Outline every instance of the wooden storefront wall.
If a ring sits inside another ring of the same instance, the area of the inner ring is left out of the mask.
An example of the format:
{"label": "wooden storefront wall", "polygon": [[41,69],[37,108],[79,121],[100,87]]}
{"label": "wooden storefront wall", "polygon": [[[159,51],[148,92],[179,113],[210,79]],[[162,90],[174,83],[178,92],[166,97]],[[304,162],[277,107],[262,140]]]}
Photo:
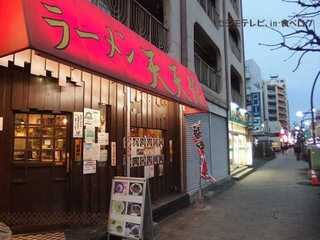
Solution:
{"label": "wooden storefront wall", "polygon": [[[29,74],[28,64],[24,69],[12,65],[8,68],[0,67],[0,116],[4,118],[4,131],[0,132],[0,187],[1,191],[0,206],[0,217],[8,222],[11,215],[11,225],[43,224],[33,215],[33,220],[19,221],[12,220],[16,215],[17,218],[32,212],[44,212],[49,213],[54,211],[71,212],[100,213],[107,214],[109,201],[111,180],[114,175],[122,176],[126,174],[124,140],[126,133],[127,89],[124,85],[110,80],[88,76],[84,78],[83,88],[68,82],[66,87],[59,87],[57,80],[50,77],[37,77]],[[58,168],[53,169],[40,166],[36,167],[28,165],[23,167],[18,167],[13,163],[14,115],[15,111],[29,112],[34,111],[46,111],[56,113],[65,113],[69,115],[71,120],[72,112],[83,111],[83,107],[97,109],[105,106],[107,114],[107,130],[110,135],[110,141],[117,142],[117,167],[111,167],[110,160],[110,148],[107,164],[97,165],[97,174],[91,175],[82,175],[82,163],[74,162],[74,144],[70,134],[69,140],[71,144],[71,170],[67,184],[56,182],[52,185],[49,175],[55,174],[54,179],[59,179],[63,175]],[[179,126],[179,105],[170,101],[160,100],[166,102],[165,107],[160,108],[157,103],[157,97],[131,88],[131,96],[130,123],[131,127],[158,129],[163,130],[165,138],[165,176],[151,179],[152,200],[157,200],[171,193],[176,193],[180,191],[180,161]],[[131,176],[138,177],[143,177],[143,167],[132,169]],[[169,140],[173,141],[174,154],[172,163],[169,160]],[[43,217],[44,224],[62,224],[59,220],[51,221]],[[54,194],[56,188],[60,188],[58,196]],[[107,104],[101,106],[101,102]]]}

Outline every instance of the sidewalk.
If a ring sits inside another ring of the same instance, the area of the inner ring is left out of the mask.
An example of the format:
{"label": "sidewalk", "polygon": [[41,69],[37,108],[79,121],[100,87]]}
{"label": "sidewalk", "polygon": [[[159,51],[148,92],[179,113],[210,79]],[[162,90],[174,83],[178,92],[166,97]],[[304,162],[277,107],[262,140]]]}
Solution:
{"label": "sidewalk", "polygon": [[307,175],[308,164],[303,161],[296,161],[292,152],[289,152],[283,155],[278,155],[276,159],[267,163],[254,173],[235,185],[229,190],[208,201],[206,209],[199,209],[191,207],[172,216],[160,224],[160,239],[181,240],[265,240],[298,240],[302,239],[311,240],[320,240],[320,188],[311,187],[309,183],[310,181]]}

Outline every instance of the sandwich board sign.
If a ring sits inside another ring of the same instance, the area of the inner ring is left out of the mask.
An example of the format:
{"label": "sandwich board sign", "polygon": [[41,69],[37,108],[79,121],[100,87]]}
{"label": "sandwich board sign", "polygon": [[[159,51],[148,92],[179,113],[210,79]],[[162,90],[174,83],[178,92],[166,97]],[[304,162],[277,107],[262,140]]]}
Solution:
{"label": "sandwich board sign", "polygon": [[112,189],[111,194],[108,227],[109,238],[112,235],[128,239],[136,240],[137,239],[147,239],[154,240],[153,231],[153,226],[150,191],[148,180],[144,178],[118,177],[115,177],[112,182]]}

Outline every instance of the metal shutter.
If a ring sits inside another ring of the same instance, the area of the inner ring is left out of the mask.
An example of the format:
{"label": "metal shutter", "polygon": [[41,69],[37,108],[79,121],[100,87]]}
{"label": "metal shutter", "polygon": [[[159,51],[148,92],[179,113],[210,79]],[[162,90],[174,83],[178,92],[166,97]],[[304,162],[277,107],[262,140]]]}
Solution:
{"label": "metal shutter", "polygon": [[223,178],[227,176],[228,174],[228,146],[227,139],[228,135],[227,130],[227,121],[225,118],[215,115],[211,114],[210,118],[211,130],[211,152],[212,154],[211,159],[213,159],[212,169],[211,170],[216,178]]}
{"label": "metal shutter", "polygon": [[209,119],[209,114],[197,114],[193,115],[186,116],[184,121],[185,127],[185,133],[186,153],[187,185],[187,191],[191,194],[195,192],[199,189],[199,166],[200,168],[199,158],[192,140],[192,130],[190,126],[200,120],[202,125],[202,133],[204,142],[206,147],[205,150],[208,163],[209,172],[211,168],[210,154],[211,156],[210,149],[210,142]]}

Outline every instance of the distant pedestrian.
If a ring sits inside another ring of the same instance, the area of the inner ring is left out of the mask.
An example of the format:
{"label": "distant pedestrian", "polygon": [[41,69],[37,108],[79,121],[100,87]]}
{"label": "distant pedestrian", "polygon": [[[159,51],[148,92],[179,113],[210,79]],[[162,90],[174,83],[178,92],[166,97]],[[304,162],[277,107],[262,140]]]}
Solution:
{"label": "distant pedestrian", "polygon": [[301,143],[297,142],[294,147],[294,151],[296,156],[296,160],[299,161],[300,160],[301,150]]}
{"label": "distant pedestrian", "polygon": [[281,153],[284,154],[286,150],[286,146],[282,143],[281,144]]}

